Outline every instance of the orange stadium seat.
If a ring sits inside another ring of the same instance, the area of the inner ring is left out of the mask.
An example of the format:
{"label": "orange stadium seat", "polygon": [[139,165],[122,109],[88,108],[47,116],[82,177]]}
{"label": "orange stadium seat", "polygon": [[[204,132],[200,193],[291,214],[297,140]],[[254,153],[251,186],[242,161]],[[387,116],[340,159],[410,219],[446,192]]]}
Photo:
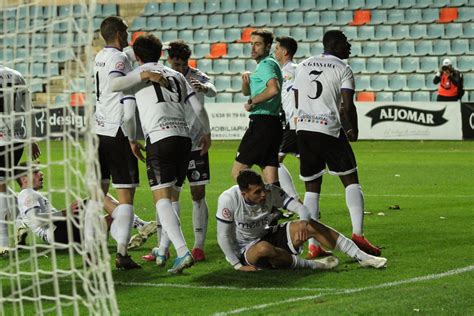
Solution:
{"label": "orange stadium seat", "polygon": [[359,102],[374,102],[375,100],[375,93],[373,92],[367,91],[363,91],[365,92],[361,92],[357,93],[357,98],[355,99]]}
{"label": "orange stadium seat", "polygon": [[236,42],[245,43],[249,43],[251,38],[251,33],[256,29],[252,28],[245,28],[242,32],[242,34],[241,39]]}
{"label": "orange stadium seat", "polygon": [[205,57],[207,58],[214,59],[223,57],[223,56],[227,55],[227,44],[225,43],[215,43],[211,45],[210,50],[210,54]]}
{"label": "orange stadium seat", "polygon": [[354,11],[353,20],[350,24],[351,25],[357,26],[367,24],[371,21],[371,11],[369,10],[356,10],[358,11]]}
{"label": "orange stadium seat", "polygon": [[70,106],[75,106],[80,107],[84,106],[85,98],[85,94],[83,93],[72,93],[70,96],[70,103],[69,101]]}
{"label": "orange stadium seat", "polygon": [[458,9],[456,8],[441,8],[439,12],[439,19],[435,22],[440,23],[449,23],[454,21],[458,19]]}
{"label": "orange stadium seat", "polygon": [[196,59],[189,59],[188,61],[188,65],[189,67],[196,68],[197,64],[197,63]]}
{"label": "orange stadium seat", "polygon": [[131,38],[130,46],[132,46],[135,40],[140,36],[146,34],[146,32],[140,31],[136,32],[135,31],[132,35],[132,40]]}

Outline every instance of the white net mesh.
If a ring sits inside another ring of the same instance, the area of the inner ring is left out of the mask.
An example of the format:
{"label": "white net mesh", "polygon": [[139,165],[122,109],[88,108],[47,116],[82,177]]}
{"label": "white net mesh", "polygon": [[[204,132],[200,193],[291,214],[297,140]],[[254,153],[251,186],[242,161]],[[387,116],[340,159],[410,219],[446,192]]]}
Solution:
{"label": "white net mesh", "polygon": [[[25,86],[17,83],[9,84],[4,70],[1,83],[0,140],[0,170],[4,176],[0,184],[0,253],[0,315],[65,314],[82,314],[105,315],[118,313],[111,273],[106,231],[102,217],[102,196],[100,188],[95,136],[89,132],[89,121],[92,116],[91,96],[93,96],[92,71],[93,52],[92,44],[101,6],[93,1],[58,1],[39,0],[17,3],[13,0],[0,0],[0,67],[8,67],[19,71],[25,79],[31,97],[24,96]],[[23,171],[21,178],[34,193],[39,192],[58,210],[66,209],[65,214],[47,212],[43,215],[29,213],[26,218],[22,212],[29,206],[36,211],[49,208],[41,203],[45,201],[35,195],[22,194],[20,186],[14,180],[19,177],[18,171]],[[14,167],[15,149],[24,146],[22,160],[27,167]],[[32,142],[37,142],[42,152],[39,163],[33,160]],[[34,190],[35,179],[38,175],[37,167],[44,173],[42,189]],[[17,98],[33,99],[22,108],[18,110]],[[80,204],[80,211],[75,213],[70,205],[75,201],[89,200]],[[24,245],[18,245],[18,238],[27,232]],[[61,238],[67,238],[65,243],[56,242]],[[9,186],[3,194],[3,185]]]}

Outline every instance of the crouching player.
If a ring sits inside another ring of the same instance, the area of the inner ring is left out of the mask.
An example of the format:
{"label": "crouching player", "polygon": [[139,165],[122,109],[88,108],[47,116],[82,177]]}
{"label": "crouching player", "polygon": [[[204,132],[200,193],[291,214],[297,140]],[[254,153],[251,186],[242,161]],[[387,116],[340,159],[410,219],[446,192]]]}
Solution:
{"label": "crouching player", "polygon": [[[217,220],[217,232],[218,242],[228,261],[236,270],[247,271],[253,271],[263,268],[289,268],[332,269],[339,263],[336,257],[328,257],[318,260],[307,260],[298,256],[300,247],[310,238],[316,238],[325,249],[333,249],[341,251],[359,262],[360,266],[379,268],[385,267],[387,262],[386,258],[369,255],[358,248],[354,242],[331,228],[317,221],[309,219],[309,211],[304,205],[289,196],[281,189],[272,185],[265,186],[260,175],[249,169],[241,171],[237,179],[237,184],[221,194],[218,201]],[[284,208],[299,214],[301,220],[288,222],[277,226],[268,227],[271,217],[271,211],[273,207]]]}

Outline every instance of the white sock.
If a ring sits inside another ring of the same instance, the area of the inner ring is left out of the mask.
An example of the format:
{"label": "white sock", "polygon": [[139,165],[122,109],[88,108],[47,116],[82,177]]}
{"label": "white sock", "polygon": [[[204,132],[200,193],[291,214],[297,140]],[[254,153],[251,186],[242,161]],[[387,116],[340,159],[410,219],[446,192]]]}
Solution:
{"label": "white sock", "polygon": [[[319,206],[320,195],[319,193],[311,192],[306,192],[304,196],[304,200],[303,204],[309,209],[311,218],[315,220],[319,221],[320,217]],[[311,244],[315,246],[318,246],[319,244],[316,239],[312,238],[311,237],[308,241],[310,245]]]}
{"label": "white sock", "polygon": [[[171,242],[165,230],[164,230],[161,225],[160,236],[160,240],[158,248],[158,254],[164,256],[166,256]],[[180,216],[180,205],[179,201],[174,201],[176,202],[172,202],[172,207],[179,220]]]}
{"label": "white sock", "polygon": [[149,224],[149,222],[143,220],[136,215],[134,215],[133,226],[135,228],[139,230],[140,230],[147,224]]}
{"label": "white sock", "polygon": [[127,255],[127,248],[131,235],[131,231],[133,224],[133,206],[129,204],[121,204],[112,212],[112,216],[113,220],[110,228],[110,232],[112,236],[117,243],[117,252],[123,255]]}
{"label": "white sock", "polygon": [[198,201],[192,201],[193,207],[193,226],[195,239],[194,248],[204,249],[204,245],[206,237],[207,232],[208,218],[208,207],[205,198]]}
{"label": "white sock", "polygon": [[346,202],[347,207],[348,207],[352,223],[353,233],[362,236],[363,234],[364,207],[364,200],[363,193],[359,184],[351,184],[345,188]]}
{"label": "white sock", "polygon": [[304,259],[296,255],[292,255],[293,262],[291,268],[296,269],[305,269],[309,268],[312,269],[316,269],[320,268],[321,264],[315,261],[309,260]]}
{"label": "white sock", "polygon": [[164,230],[173,244],[177,252],[178,257],[184,256],[189,250],[186,245],[185,239],[181,230],[179,218],[174,210],[170,199],[160,199],[156,204],[156,209]]}
{"label": "white sock", "polygon": [[340,251],[357,260],[365,260],[370,258],[369,255],[364,252],[358,248],[356,244],[351,240],[342,235],[339,235],[339,236],[336,243],[335,249],[340,250]]}
{"label": "white sock", "polygon": [[8,226],[7,221],[6,223],[9,208],[8,207],[8,195],[4,192],[0,192],[0,247],[8,247],[9,245],[8,232]]}
{"label": "white sock", "polygon": [[283,163],[279,163],[278,174],[278,180],[279,178],[281,188],[290,196],[296,199],[298,199],[298,194],[295,187],[292,177],[288,170]]}

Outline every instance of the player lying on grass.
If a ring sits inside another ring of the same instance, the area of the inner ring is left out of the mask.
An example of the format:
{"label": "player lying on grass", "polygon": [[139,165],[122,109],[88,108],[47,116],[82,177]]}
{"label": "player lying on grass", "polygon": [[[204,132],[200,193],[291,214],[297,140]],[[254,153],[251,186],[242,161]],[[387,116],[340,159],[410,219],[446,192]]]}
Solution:
{"label": "player lying on grass", "polygon": [[[333,229],[317,221],[309,219],[309,211],[304,205],[289,196],[281,188],[271,185],[264,185],[261,176],[252,170],[242,170],[237,179],[237,184],[221,194],[218,201],[217,220],[217,232],[218,242],[228,261],[236,270],[247,271],[255,271],[261,268],[292,268],[331,269],[338,265],[337,257],[329,257],[319,260],[307,260],[298,256],[300,247],[310,238],[315,238],[327,249],[339,250],[359,262],[360,266],[380,268],[385,267],[387,262],[386,258],[369,255],[358,248],[355,243]],[[288,222],[275,226],[268,227],[271,217],[271,211],[273,207],[282,208],[282,207],[299,214],[301,220]]]}

